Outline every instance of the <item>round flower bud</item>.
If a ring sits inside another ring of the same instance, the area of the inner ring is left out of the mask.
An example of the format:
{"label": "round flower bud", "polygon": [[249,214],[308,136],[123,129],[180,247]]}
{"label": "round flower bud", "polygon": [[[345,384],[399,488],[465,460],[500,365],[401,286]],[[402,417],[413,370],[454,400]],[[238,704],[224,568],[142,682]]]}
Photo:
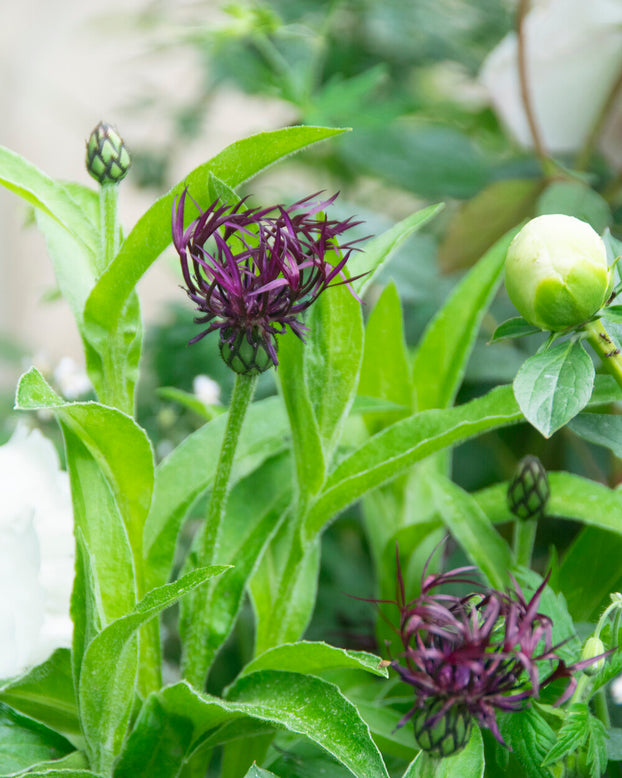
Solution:
{"label": "round flower bud", "polygon": [[118,183],[126,176],[131,164],[130,156],[122,138],[112,126],[104,122],[100,122],[92,132],[87,142],[86,166],[90,175],[101,184]]}
{"label": "round flower bud", "polygon": [[[605,653],[605,648],[601,639],[593,636],[586,640],[582,653],[582,661],[593,659]],[[582,669],[586,675],[592,676],[598,674],[605,664],[605,659],[604,656]]]}
{"label": "round flower bud", "polygon": [[[237,373],[247,375],[256,375],[265,371],[275,364],[266,343],[256,326],[251,332],[241,329],[234,333],[233,328],[222,328],[219,347],[222,358],[229,367]],[[271,345],[275,353],[277,348],[275,339],[273,339]]]}
{"label": "round flower bud", "polygon": [[414,720],[414,732],[416,741],[421,749],[437,757],[447,757],[461,750],[468,742],[471,732],[471,718],[466,708],[458,705],[453,705],[434,722],[434,718],[444,706],[445,700],[441,698],[431,698],[420,711]]}
{"label": "round flower bud", "polygon": [[510,300],[527,321],[544,330],[557,331],[581,325],[588,320],[604,305],[611,293],[613,276],[608,267],[605,245],[597,233],[586,223],[568,215],[544,215],[529,221],[515,237],[509,247],[505,264],[505,284]]}
{"label": "round flower bud", "polygon": [[529,454],[519,462],[514,476],[508,488],[507,498],[509,510],[518,518],[524,520],[540,518],[544,512],[550,493],[547,474],[539,459]]}

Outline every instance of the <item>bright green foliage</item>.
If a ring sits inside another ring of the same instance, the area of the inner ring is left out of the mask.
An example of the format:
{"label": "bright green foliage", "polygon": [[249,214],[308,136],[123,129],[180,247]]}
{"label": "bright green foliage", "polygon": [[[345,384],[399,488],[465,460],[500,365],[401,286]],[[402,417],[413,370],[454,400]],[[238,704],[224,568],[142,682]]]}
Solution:
{"label": "bright green foliage", "polygon": [[500,283],[502,271],[508,246],[516,231],[512,231],[497,242],[455,288],[450,297],[428,326],[418,346],[413,364],[414,407],[419,411],[448,407],[453,401],[459,388],[484,315]]}
{"label": "bright green foliage", "polygon": [[17,713],[6,705],[0,703],[0,771],[4,774],[12,774],[25,769],[34,763],[59,758],[73,750],[71,744],[63,737],[51,729],[30,718]]}
{"label": "bright green foliage", "polygon": [[80,728],[77,705],[72,678],[70,653],[68,649],[57,649],[50,658],[21,677],[5,684],[0,689],[0,701],[9,705],[14,709],[41,722],[70,739],[80,734]]}
{"label": "bright green foliage", "polygon": [[484,778],[484,751],[482,737],[478,728],[474,726],[471,735],[466,747],[454,755],[446,758],[440,758],[429,755],[421,751],[407,769],[402,778],[452,778],[456,776],[463,778]]}
{"label": "bright green foliage", "polygon": [[138,670],[138,653],[135,633],[146,622],[177,601],[180,597],[206,582],[210,577],[219,575],[227,569],[224,565],[195,570],[175,582],[153,590],[138,604],[133,612],[113,622],[96,636],[89,644],[83,659],[79,690],[79,700],[83,729],[90,757],[96,769],[104,771],[109,770],[124,740],[134,700],[136,678]]}
{"label": "bright green foliage", "polygon": [[[248,676],[238,681],[225,700],[201,694],[184,683],[177,684],[149,697],[125,748],[118,773],[123,778],[149,776],[152,751],[162,739],[172,736],[171,726],[178,729],[178,742],[187,744],[188,749],[199,740],[214,745],[225,742],[232,733],[228,733],[227,722],[234,722],[237,736],[244,731],[245,719],[250,719],[261,727],[282,728],[306,736],[332,754],[358,778],[386,778],[387,772],[367,728],[354,707],[333,685],[313,676],[266,670]],[[177,774],[162,772],[162,778]],[[133,772],[129,772],[124,765],[131,765]]]}
{"label": "bright green foliage", "polygon": [[580,342],[570,340],[557,343],[551,347],[527,359],[517,374],[514,383],[514,394],[523,414],[545,437],[549,437],[556,431],[573,419],[586,405],[591,396],[595,373],[593,363]]}

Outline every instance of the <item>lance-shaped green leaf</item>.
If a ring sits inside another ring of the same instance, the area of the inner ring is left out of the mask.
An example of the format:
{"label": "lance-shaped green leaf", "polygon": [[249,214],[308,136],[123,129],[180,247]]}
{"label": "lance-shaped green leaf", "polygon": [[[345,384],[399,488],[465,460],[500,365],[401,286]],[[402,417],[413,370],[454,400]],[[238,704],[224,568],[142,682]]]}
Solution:
{"label": "lance-shaped green leaf", "polygon": [[482,737],[479,728],[475,726],[468,743],[461,751],[449,757],[437,758],[432,756],[421,750],[404,773],[403,778],[464,778],[483,778],[485,767],[484,749]]}
{"label": "lance-shaped green leaf", "polygon": [[[283,518],[290,501],[292,488],[290,473],[291,464],[287,455],[270,460],[235,487],[229,496],[222,536],[220,540],[218,562],[231,563],[234,568],[226,575],[207,582],[207,593],[202,591],[188,596],[181,604],[180,631],[183,641],[196,611],[193,601],[193,596],[202,596],[202,605],[206,608],[210,618],[209,629],[205,639],[208,647],[206,661],[210,666],[232,629],[243,601],[244,591],[267,545]],[[191,552],[190,566],[196,565],[196,560]],[[253,505],[253,511],[249,515],[249,505]]]}
{"label": "lance-shaped green leaf", "polygon": [[115,332],[126,301],[138,281],[153,262],[171,242],[171,217],[174,199],[180,196],[186,186],[199,206],[208,205],[210,175],[216,176],[229,187],[234,188],[278,160],[309,145],[339,134],[345,130],[316,127],[290,127],[272,132],[260,133],[230,145],[209,161],[198,167],[168,193],[155,202],[138,221],[122,245],[118,254],[99,280],[90,297],[85,310],[85,319],[90,328],[89,337],[95,342],[106,333]]}
{"label": "lance-shaped green leaf", "polygon": [[460,544],[470,559],[482,573],[493,588],[504,590],[508,583],[507,573],[512,564],[512,555],[509,547],[490,522],[473,497],[449,479],[438,474],[432,477],[432,489],[438,511],[442,520],[454,539]]}
{"label": "lance-shaped green leaf", "polygon": [[299,640],[310,622],[316,600],[320,553],[319,536],[301,544],[298,524],[286,516],[267,550],[252,580],[250,589],[256,622],[255,653],[259,654],[278,645]]}
{"label": "lance-shaped green leaf", "polygon": [[79,735],[80,727],[72,677],[70,651],[64,647],[55,651],[46,661],[30,670],[18,678],[8,682],[0,687],[0,701],[59,732],[69,736]]}
{"label": "lance-shaped green leaf", "polygon": [[[250,719],[306,737],[327,751],[359,778],[388,778],[386,768],[365,724],[354,707],[333,684],[316,677],[294,673],[265,670],[240,679],[230,691],[229,699],[224,700],[199,693],[184,682],[164,689],[147,700],[145,709],[155,710],[151,700],[156,697],[165,716],[184,717],[193,724],[192,742],[195,747],[208,737],[211,745],[218,745],[220,732],[228,737],[226,728],[216,729],[229,722]],[[140,735],[142,747],[147,755],[150,742],[147,725],[152,716],[141,713],[126,746],[126,753],[135,748]],[[137,778],[147,777],[147,773],[138,772],[133,774]]]}
{"label": "lance-shaped green leaf", "polygon": [[494,389],[486,395],[457,407],[424,411],[394,424],[373,437],[341,461],[327,479],[322,493],[308,513],[305,521],[307,537],[313,537],[319,532],[326,522],[366,492],[394,478],[418,461],[436,452],[488,430],[518,422],[522,417],[509,386],[502,386]]}
{"label": "lance-shaped green leaf", "polygon": [[300,497],[302,504],[311,495],[317,494],[325,478],[325,462],[322,438],[311,400],[309,389],[305,379],[304,358],[305,345],[290,332],[281,339],[279,347],[279,366],[277,376],[290,423],[296,475]]}
{"label": "lance-shaped green leaf", "polygon": [[[104,625],[128,612],[135,605],[137,593],[133,555],[126,527],[109,483],[92,453],[70,426],[62,421],[61,426],[63,433],[71,486],[75,533],[78,539],[80,566],[85,566],[83,585],[92,576],[92,596],[96,599],[97,620],[93,622],[93,629],[100,619]],[[91,595],[81,592],[86,598]]]}
{"label": "lance-shaped green leaf", "polygon": [[579,341],[570,340],[557,343],[551,347],[527,359],[517,374],[513,383],[515,397],[526,419],[547,438],[571,420],[585,407],[591,396],[594,383],[595,370],[591,359]]}
{"label": "lance-shaped green leaf", "polygon": [[[557,587],[566,594],[569,610],[576,621],[587,622],[596,620],[605,606],[609,604],[609,596],[612,591],[619,591],[622,584],[622,572],[620,568],[620,558],[622,554],[622,536],[619,529],[615,535],[592,526],[585,526],[579,533],[566,551],[559,567]],[[599,505],[596,512],[604,513],[606,508]],[[576,581],[581,581],[581,586],[577,586]],[[620,506],[615,513],[620,514]]]}
{"label": "lance-shaped green leaf", "polygon": [[412,385],[410,377],[409,359],[403,329],[403,319],[401,305],[396,286],[392,281],[384,289],[368,319],[365,331],[364,351],[358,390],[360,394],[392,402],[403,408],[380,414],[376,413],[365,416],[365,422],[369,430],[375,432],[408,415],[411,411]]}
{"label": "lance-shaped green leaf", "polygon": [[253,764],[250,769],[246,772],[245,778],[279,778],[275,774],[257,766],[256,764]]}
{"label": "lance-shaped green leaf", "polygon": [[[227,419],[226,414],[222,414],[189,436],[160,463],[156,471],[153,501],[144,528],[144,549],[146,582],[148,588],[161,585],[169,579],[173,562],[175,542],[181,526],[189,508],[212,484]],[[230,483],[234,484],[259,467],[263,462],[276,454],[286,446],[289,429],[288,420],[280,398],[272,397],[251,404],[240,436]]]}
{"label": "lance-shaped green leaf", "polygon": [[468,359],[474,346],[481,321],[498,288],[508,247],[517,230],[513,230],[498,241],[484,256],[456,287],[447,301],[429,324],[418,346],[412,368],[414,407],[420,411],[432,408],[444,408],[452,403],[460,386]]}
{"label": "lance-shaped green leaf", "polygon": [[443,209],[444,204],[437,204],[425,208],[407,217],[377,237],[367,242],[362,252],[355,252],[348,262],[349,271],[352,277],[366,274],[353,282],[353,286],[359,296],[363,295],[372,282],[374,282],[379,274],[405,240],[430,220]]}
{"label": "lance-shaped green leaf", "polygon": [[42,761],[61,757],[73,750],[73,746],[63,737],[58,733],[34,720],[13,710],[7,705],[0,703],[0,773],[5,774],[12,774],[26,769],[32,765]]}
{"label": "lance-shaped green leaf", "polygon": [[606,307],[603,311],[603,317],[612,322],[618,323],[622,323],[622,305],[611,305]]}
{"label": "lance-shaped green leaf", "polygon": [[110,769],[123,741],[130,716],[138,667],[138,653],[136,631],[144,624],[187,593],[228,569],[228,566],[213,566],[192,571],[175,582],[150,591],[131,613],[117,620],[104,629],[91,641],[84,655],[78,693],[83,729],[94,767],[105,771]]}
{"label": "lance-shaped green leaf", "polygon": [[[311,403],[321,439],[325,459],[328,463],[341,435],[343,423],[351,408],[356,392],[363,348],[363,325],[361,305],[344,286],[327,290],[312,306],[308,320],[310,334],[304,347],[304,382],[308,389]],[[300,385],[288,391],[300,391]],[[285,379],[281,376],[281,387]]]}
{"label": "lance-shaped green leaf", "polygon": [[49,409],[54,411],[62,422],[79,438],[89,451],[106,479],[124,521],[138,575],[142,569],[142,545],[143,527],[152,498],[154,475],[153,455],[147,434],[131,418],[118,410],[90,402],[82,403],[68,403],[58,396],[45,381],[38,371],[33,368],[20,379],[16,399],[16,407],[21,410]]}
{"label": "lance-shaped green leaf", "polygon": [[[11,778],[14,776],[52,776],[70,778],[74,776],[77,778],[83,778],[87,776],[95,776],[96,774],[88,770],[88,761],[85,754],[80,751],[73,751],[65,756],[48,760],[39,761],[29,766],[26,770],[11,774]],[[1,778],[8,778],[4,774]]]}
{"label": "lance-shaped green leaf", "polygon": [[500,324],[495,330],[489,342],[494,343],[506,339],[514,339],[541,332],[540,328],[534,326],[521,317],[514,317]]}
{"label": "lance-shaped green leaf", "polygon": [[79,328],[81,329],[84,308],[87,298],[96,282],[96,267],[93,255],[56,220],[43,211],[36,214],[37,226],[44,236],[48,253],[53,265],[57,284],[64,298],[69,305]]}
{"label": "lance-shaped green leaf", "polygon": [[380,658],[367,652],[357,651],[350,651],[332,646],[322,642],[301,641],[296,643],[284,644],[268,650],[249,662],[242,670],[239,677],[243,677],[259,670],[275,670],[314,674],[336,669],[359,669],[383,677],[389,677],[386,667],[380,667]]}
{"label": "lance-shaped green leaf", "polygon": [[585,413],[577,416],[569,424],[571,430],[589,442],[609,448],[617,458],[622,458],[622,417],[610,414]]}
{"label": "lance-shaped green leaf", "polygon": [[79,202],[75,200],[64,185],[47,176],[34,165],[16,153],[0,145],[0,183],[38,209],[52,217],[60,224],[90,252],[94,260],[99,242],[99,237],[96,225],[90,220]]}
{"label": "lance-shaped green leaf", "polygon": [[52,768],[40,770],[30,771],[25,774],[30,778],[102,778],[98,774],[89,770],[66,768],[68,769],[62,768],[57,769]]}

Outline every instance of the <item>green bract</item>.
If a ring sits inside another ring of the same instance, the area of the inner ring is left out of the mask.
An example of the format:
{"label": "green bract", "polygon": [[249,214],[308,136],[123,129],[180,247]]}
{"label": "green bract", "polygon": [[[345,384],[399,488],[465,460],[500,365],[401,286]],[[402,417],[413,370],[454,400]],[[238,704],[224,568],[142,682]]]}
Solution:
{"label": "green bract", "polygon": [[608,267],[605,246],[599,235],[586,223],[567,215],[544,215],[529,221],[509,245],[505,266],[505,285],[511,301],[526,320],[544,330],[556,331],[582,324],[591,318],[604,304],[610,295],[612,275]]}

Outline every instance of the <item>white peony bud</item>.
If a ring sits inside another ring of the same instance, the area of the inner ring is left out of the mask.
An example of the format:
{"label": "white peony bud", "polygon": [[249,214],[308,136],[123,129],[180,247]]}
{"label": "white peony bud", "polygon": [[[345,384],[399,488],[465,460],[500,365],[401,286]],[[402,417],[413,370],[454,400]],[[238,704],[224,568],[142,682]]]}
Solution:
{"label": "white peony bud", "polygon": [[505,285],[511,301],[526,320],[544,330],[556,331],[580,325],[588,320],[604,305],[611,293],[613,276],[608,266],[606,249],[601,237],[586,223],[573,217],[564,215],[543,215],[528,222],[510,244],[505,262]]}

